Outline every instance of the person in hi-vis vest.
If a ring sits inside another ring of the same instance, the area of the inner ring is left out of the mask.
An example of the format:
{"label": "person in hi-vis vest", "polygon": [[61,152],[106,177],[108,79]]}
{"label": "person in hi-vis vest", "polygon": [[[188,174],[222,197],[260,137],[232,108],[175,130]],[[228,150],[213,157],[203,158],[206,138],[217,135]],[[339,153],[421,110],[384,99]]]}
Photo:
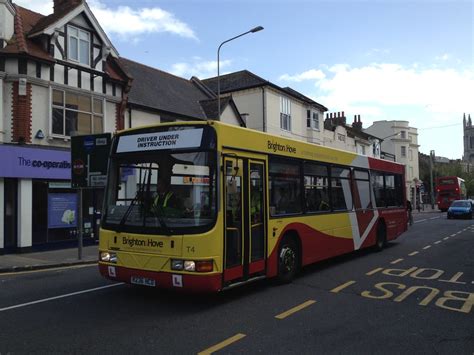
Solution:
{"label": "person in hi-vis vest", "polygon": [[162,215],[166,217],[178,217],[182,216],[183,212],[183,206],[182,202],[176,194],[172,191],[171,186],[170,179],[164,176],[159,178],[157,186],[157,193],[153,201],[153,210],[155,214]]}

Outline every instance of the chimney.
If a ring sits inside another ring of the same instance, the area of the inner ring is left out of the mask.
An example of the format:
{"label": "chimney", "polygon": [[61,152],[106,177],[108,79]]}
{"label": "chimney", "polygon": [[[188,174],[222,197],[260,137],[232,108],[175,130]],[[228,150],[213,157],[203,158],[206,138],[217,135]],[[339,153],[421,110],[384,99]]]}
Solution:
{"label": "chimney", "polygon": [[354,122],[352,123],[352,127],[357,130],[360,131],[362,131],[362,123],[360,119],[360,115],[355,115],[354,118]]}
{"label": "chimney", "polygon": [[53,9],[54,7],[54,13],[62,12],[67,9],[71,9],[82,3],[82,0],[53,0],[54,4]]}

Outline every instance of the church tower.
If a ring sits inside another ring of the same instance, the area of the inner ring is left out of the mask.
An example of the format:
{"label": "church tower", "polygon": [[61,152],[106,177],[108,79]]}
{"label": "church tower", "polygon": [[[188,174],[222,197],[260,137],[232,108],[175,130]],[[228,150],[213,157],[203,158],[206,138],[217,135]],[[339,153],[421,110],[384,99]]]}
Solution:
{"label": "church tower", "polygon": [[468,118],[466,120],[466,115],[464,112],[463,118],[464,148],[463,161],[471,163],[474,163],[474,127],[472,126],[472,122],[470,114],[468,114]]}

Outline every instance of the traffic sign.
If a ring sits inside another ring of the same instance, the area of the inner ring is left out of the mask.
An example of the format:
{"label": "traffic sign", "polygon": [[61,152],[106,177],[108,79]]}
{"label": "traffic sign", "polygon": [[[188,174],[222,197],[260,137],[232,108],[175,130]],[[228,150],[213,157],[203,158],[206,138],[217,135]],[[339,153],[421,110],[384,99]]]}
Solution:
{"label": "traffic sign", "polygon": [[103,134],[76,136],[71,137],[71,184],[73,188],[96,187],[105,187],[107,177],[108,159],[110,151],[111,137],[110,133]]}

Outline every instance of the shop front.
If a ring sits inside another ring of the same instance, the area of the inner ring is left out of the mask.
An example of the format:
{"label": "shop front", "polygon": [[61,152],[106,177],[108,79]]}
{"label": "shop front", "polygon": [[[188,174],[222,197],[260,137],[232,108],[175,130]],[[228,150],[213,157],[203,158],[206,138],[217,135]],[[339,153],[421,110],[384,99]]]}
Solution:
{"label": "shop front", "polygon": [[[70,150],[47,149],[36,147],[30,147],[2,144],[0,148],[0,223],[0,252],[19,252],[33,249],[58,247],[77,244],[78,190],[71,188],[71,173]],[[103,195],[103,189],[96,189],[83,191],[83,210],[85,234],[85,242],[92,242],[98,237],[96,232],[98,228]]]}

